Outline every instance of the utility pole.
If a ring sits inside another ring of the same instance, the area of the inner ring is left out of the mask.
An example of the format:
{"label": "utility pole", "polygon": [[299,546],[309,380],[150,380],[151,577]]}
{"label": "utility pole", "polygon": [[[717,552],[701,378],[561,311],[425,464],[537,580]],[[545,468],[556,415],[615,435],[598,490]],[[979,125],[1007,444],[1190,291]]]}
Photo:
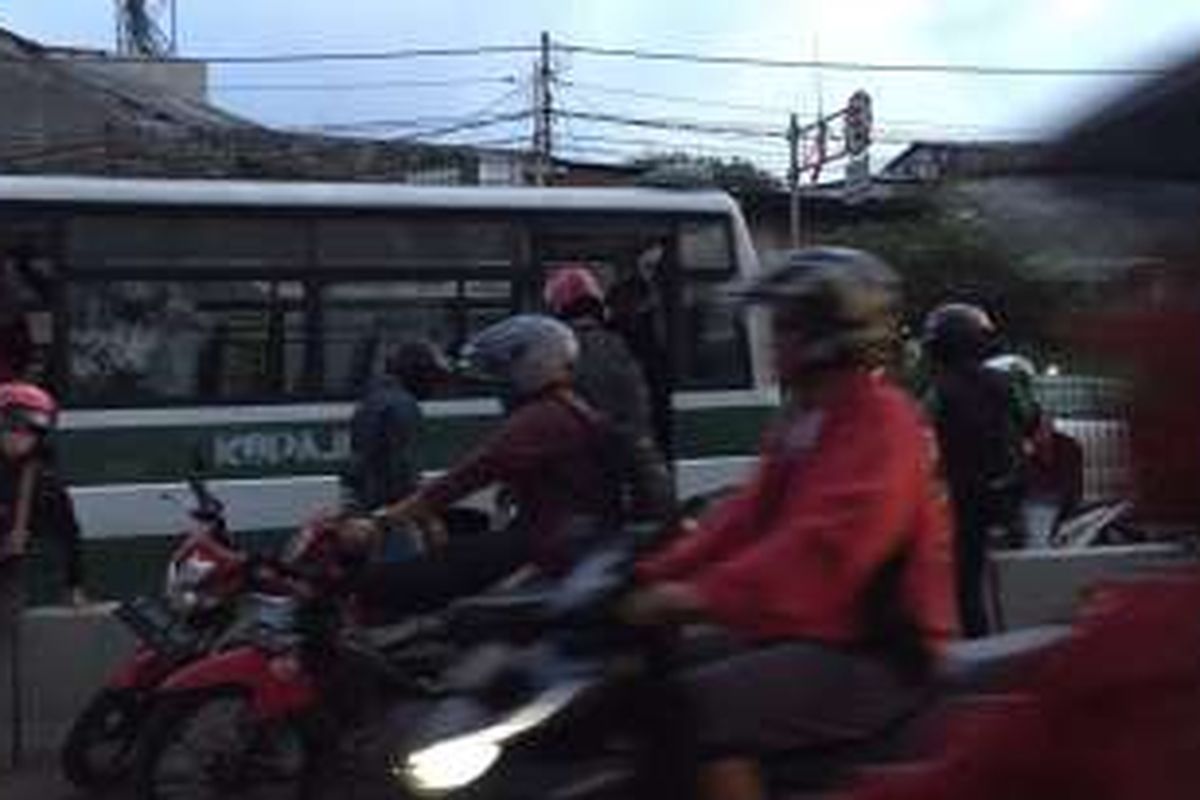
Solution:
{"label": "utility pole", "polygon": [[534,133],[533,146],[537,164],[535,172],[537,185],[542,186],[550,182],[553,168],[553,121],[554,117],[552,87],[554,77],[551,59],[551,40],[548,32],[543,31],[541,35],[541,45],[539,61],[535,68],[534,83]]}
{"label": "utility pole", "polygon": [[800,243],[800,153],[801,135],[798,116],[794,111],[790,116],[788,131],[789,155],[789,167],[788,176],[790,199],[789,219],[790,225],[790,246],[794,249],[799,247]]}

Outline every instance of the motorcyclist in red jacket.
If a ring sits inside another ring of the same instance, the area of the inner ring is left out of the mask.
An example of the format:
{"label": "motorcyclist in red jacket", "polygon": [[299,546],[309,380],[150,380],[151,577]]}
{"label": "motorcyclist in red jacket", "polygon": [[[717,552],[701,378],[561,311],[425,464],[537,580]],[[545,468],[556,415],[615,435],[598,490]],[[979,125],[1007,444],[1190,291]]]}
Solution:
{"label": "motorcyclist in red jacket", "polygon": [[844,248],[814,248],[791,253],[785,264],[743,287],[747,301],[767,306],[771,314],[775,366],[788,399],[783,415],[765,438],[760,463],[750,482],[701,521],[699,529],[639,566],[646,585],[628,604],[629,619],[646,624],[702,619],[720,624],[742,643],[731,655],[686,670],[681,679],[693,723],[701,797],[734,800],[764,796],[757,755],[819,745],[874,731],[911,708],[943,642],[956,633],[951,532],[945,495],[937,476],[936,444],[915,403],[883,375],[881,367],[894,351],[899,280],[888,266],[870,254]]}

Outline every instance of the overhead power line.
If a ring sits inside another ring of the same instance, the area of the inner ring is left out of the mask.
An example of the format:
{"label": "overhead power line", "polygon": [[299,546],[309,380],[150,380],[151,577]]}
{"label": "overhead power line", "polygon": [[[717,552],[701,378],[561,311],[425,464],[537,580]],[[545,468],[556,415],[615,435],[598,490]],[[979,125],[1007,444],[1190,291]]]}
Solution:
{"label": "overhead power line", "polygon": [[[1049,66],[934,63],[891,63],[813,59],[782,59],[740,55],[670,51],[625,47],[612,47],[552,42],[553,51],[589,56],[718,65],[876,73],[932,73],[1011,77],[1143,77],[1166,74],[1162,69],[1130,67],[1053,67]],[[435,58],[473,57],[537,53],[542,49],[540,44],[499,44],[462,47],[432,47],[369,51],[365,50],[304,52],[284,52],[261,54],[215,54],[165,57],[156,60],[169,63],[204,63],[216,65],[252,65],[330,62],[364,62]],[[87,52],[59,55],[47,50],[47,58],[74,62],[141,63],[142,57]],[[27,55],[0,56],[0,63],[29,60]]]}
{"label": "overhead power line", "polygon": [[491,116],[437,128],[418,131],[410,135],[421,138],[439,138],[463,131],[474,130],[529,118],[533,113],[528,110]]}
{"label": "overhead power line", "polygon": [[[435,130],[443,127],[453,127],[492,119],[496,116],[492,112],[523,91],[524,86],[518,83],[513,88],[501,94],[469,113],[450,116],[434,116],[397,119],[362,120],[343,123],[333,123],[302,128],[302,130],[324,132],[405,128],[416,128],[432,126]],[[529,112],[523,110],[518,113],[518,117]]]}
{"label": "overhead power line", "polygon": [[469,130],[527,118],[532,112],[525,110],[516,112],[486,116],[470,115],[459,117],[426,117],[418,118],[365,120],[341,123],[333,123],[299,129],[305,132],[349,132],[375,130],[420,129],[406,135],[415,137],[430,136],[443,136],[461,130]]}
{"label": "overhead power line", "polygon": [[[537,45],[489,45],[485,46],[450,48],[423,48],[371,51],[288,52],[257,55],[225,55],[179,56],[157,59],[156,62],[177,63],[203,63],[213,65],[248,65],[332,62],[354,62],[391,61],[424,58],[446,58],[518,54],[536,52],[540,49]],[[50,57],[73,62],[132,63],[143,63],[145,58],[103,54],[77,53],[62,57],[50,53]],[[27,56],[2,56],[0,62],[29,61]]]}
{"label": "overhead power line", "polygon": [[784,115],[791,113],[794,109],[783,106],[735,102],[669,93],[665,93],[570,80],[562,80],[559,84],[569,88],[577,88],[596,93],[681,103],[707,107],[719,107],[733,110],[756,111]]}
{"label": "overhead power line", "polygon": [[617,114],[564,109],[555,111],[556,115],[563,118],[625,126],[670,130],[674,130],[769,139],[786,139],[786,133],[779,129],[743,125],[735,123],[727,123],[674,119],[632,117]]}
{"label": "overhead power line", "polygon": [[326,82],[308,83],[243,83],[217,84],[212,87],[214,91],[227,92],[285,92],[350,91],[369,90],[439,88],[460,86],[501,84],[512,85],[518,82],[517,76],[491,77],[480,76],[447,79],[371,81]]}
{"label": "overhead power line", "polygon": [[888,73],[932,73],[1022,77],[1143,77],[1164,74],[1162,70],[1145,68],[1119,67],[1054,67],[1013,65],[881,63],[814,59],[796,60],[734,55],[720,55],[619,47],[603,47],[562,43],[555,46],[558,50],[569,53],[595,56],[718,65],[732,65],[771,68],[800,69],[813,69],[831,71]]}
{"label": "overhead power line", "polygon": [[568,132],[567,140],[574,143],[593,143],[617,145],[661,151],[676,150],[701,150],[751,155],[764,158],[787,158],[786,146],[753,140],[730,141],[682,140],[675,138],[656,138]]}

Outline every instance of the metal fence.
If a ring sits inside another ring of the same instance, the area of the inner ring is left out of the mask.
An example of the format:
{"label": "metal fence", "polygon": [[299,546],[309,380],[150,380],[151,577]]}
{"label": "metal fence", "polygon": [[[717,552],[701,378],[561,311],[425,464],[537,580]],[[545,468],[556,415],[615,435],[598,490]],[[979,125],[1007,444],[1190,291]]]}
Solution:
{"label": "metal fence", "polygon": [[1107,377],[1065,375],[1038,377],[1035,386],[1035,394],[1044,411],[1054,419],[1058,431],[1076,438],[1084,451],[1084,494],[1085,502],[1128,497],[1131,489],[1131,479],[1128,423],[1129,413],[1129,386],[1123,381]]}

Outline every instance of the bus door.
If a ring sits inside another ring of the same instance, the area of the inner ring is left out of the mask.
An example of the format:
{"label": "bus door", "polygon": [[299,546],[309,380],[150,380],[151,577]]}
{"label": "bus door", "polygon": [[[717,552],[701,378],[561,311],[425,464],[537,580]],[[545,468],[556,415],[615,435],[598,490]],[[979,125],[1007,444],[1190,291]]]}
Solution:
{"label": "bus door", "polygon": [[674,300],[676,296],[672,224],[667,221],[644,220],[582,219],[573,216],[570,220],[551,221],[537,227],[533,235],[533,250],[537,296],[534,306],[542,310],[541,288],[552,273],[566,267],[585,267],[595,275],[604,290],[610,314],[608,322],[624,339],[645,374],[650,396],[653,433],[669,463],[673,462],[673,418],[671,397],[676,387],[674,357]]}

